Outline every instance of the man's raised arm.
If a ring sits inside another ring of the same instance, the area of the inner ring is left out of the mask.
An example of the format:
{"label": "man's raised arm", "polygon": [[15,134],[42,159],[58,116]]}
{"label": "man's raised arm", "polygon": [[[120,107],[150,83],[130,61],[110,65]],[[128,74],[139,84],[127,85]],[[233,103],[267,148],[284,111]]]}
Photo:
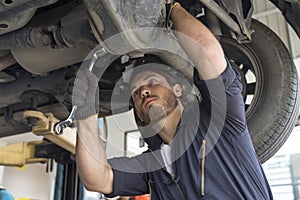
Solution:
{"label": "man's raised arm", "polygon": [[171,16],[175,30],[178,32],[177,37],[179,38],[179,42],[187,54],[195,64],[201,78],[205,80],[215,78],[221,74],[225,70],[226,66],[226,62],[222,48],[220,44],[215,37],[207,27],[198,20],[188,13],[180,4],[176,3],[173,7],[172,11]]}
{"label": "man's raised arm", "polygon": [[74,83],[72,95],[72,104],[78,106],[75,117],[78,123],[77,137],[76,154],[77,164],[79,172],[80,178],[83,183],[88,190],[106,193],[111,193],[113,190],[113,173],[112,169],[108,163],[107,160],[105,151],[98,133],[98,123],[99,101],[98,78],[93,73],[86,69],[80,69],[78,72]]}
{"label": "man's raised arm", "polygon": [[78,121],[78,133],[76,149],[77,164],[79,172],[80,178],[83,183],[88,190],[93,191],[101,192],[107,194],[113,192],[113,172],[111,168],[107,162],[106,154],[104,149],[102,145],[102,142],[98,134],[98,119],[96,114],[86,119]]}

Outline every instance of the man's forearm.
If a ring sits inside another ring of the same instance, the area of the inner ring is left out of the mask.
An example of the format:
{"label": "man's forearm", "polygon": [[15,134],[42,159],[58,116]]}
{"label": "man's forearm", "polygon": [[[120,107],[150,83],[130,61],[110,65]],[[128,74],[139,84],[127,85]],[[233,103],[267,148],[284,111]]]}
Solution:
{"label": "man's forearm", "polygon": [[113,174],[111,167],[108,165],[106,155],[100,138],[98,134],[98,120],[96,114],[84,120],[80,120],[78,123],[78,133],[76,149],[77,164],[81,180],[84,184],[88,190],[96,191],[106,193],[112,192],[112,188]]}
{"label": "man's forearm", "polygon": [[222,48],[220,44],[208,28],[203,24],[191,15],[183,8],[179,5],[172,9],[171,17],[175,29],[178,33],[177,36],[181,45],[187,54],[192,60],[196,66],[200,76],[204,79],[209,79],[214,78],[221,74],[225,70],[226,66],[226,62]]}

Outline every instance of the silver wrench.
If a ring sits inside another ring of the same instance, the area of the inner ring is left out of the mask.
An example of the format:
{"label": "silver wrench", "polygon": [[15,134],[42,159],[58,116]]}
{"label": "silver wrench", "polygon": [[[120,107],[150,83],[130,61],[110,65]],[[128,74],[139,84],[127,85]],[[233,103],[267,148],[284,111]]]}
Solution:
{"label": "silver wrench", "polygon": [[[63,134],[64,129],[71,126],[73,124],[74,118],[75,113],[78,107],[77,105],[73,105],[72,109],[67,119],[66,120],[55,123],[54,126],[53,130],[56,135],[60,135]],[[95,52],[92,57],[89,67],[89,71],[92,72],[94,66],[98,58],[107,54],[106,50],[103,48],[101,48],[101,49]]]}
{"label": "silver wrench", "polygon": [[78,107],[79,106],[75,105],[72,108],[72,109],[67,119],[63,121],[55,123],[54,128],[54,132],[56,135],[60,135],[62,134],[64,129],[71,126],[73,124],[73,120],[74,114],[76,111]]}

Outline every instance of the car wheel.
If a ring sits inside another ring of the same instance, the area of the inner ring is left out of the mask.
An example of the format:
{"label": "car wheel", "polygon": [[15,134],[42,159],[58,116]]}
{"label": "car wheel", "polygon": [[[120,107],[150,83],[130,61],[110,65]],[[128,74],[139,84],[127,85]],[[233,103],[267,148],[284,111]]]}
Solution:
{"label": "car wheel", "polygon": [[256,20],[253,20],[251,27],[254,31],[252,35],[252,43],[240,44],[235,40],[228,37],[222,37],[220,41],[228,58],[233,66],[238,70],[242,78],[243,89],[242,93],[245,101],[245,106],[247,122],[256,152],[261,162],[264,162],[274,155],[285,142],[293,129],[299,112],[298,89],[298,78],[296,68],[289,52],[279,37],[269,28]]}

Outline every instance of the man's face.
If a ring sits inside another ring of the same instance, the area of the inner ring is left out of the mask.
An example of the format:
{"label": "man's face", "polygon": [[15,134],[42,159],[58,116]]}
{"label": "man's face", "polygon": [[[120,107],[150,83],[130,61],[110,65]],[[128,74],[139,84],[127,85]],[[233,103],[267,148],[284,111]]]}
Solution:
{"label": "man's face", "polygon": [[[170,86],[166,79],[162,76],[154,72],[151,72],[142,72],[138,74],[133,78],[131,86],[131,96],[133,100],[136,113],[144,122],[148,123],[153,122],[155,123],[164,118],[174,110],[178,105],[178,101],[177,97],[173,93],[175,86]],[[177,87],[181,87],[177,83]]]}

